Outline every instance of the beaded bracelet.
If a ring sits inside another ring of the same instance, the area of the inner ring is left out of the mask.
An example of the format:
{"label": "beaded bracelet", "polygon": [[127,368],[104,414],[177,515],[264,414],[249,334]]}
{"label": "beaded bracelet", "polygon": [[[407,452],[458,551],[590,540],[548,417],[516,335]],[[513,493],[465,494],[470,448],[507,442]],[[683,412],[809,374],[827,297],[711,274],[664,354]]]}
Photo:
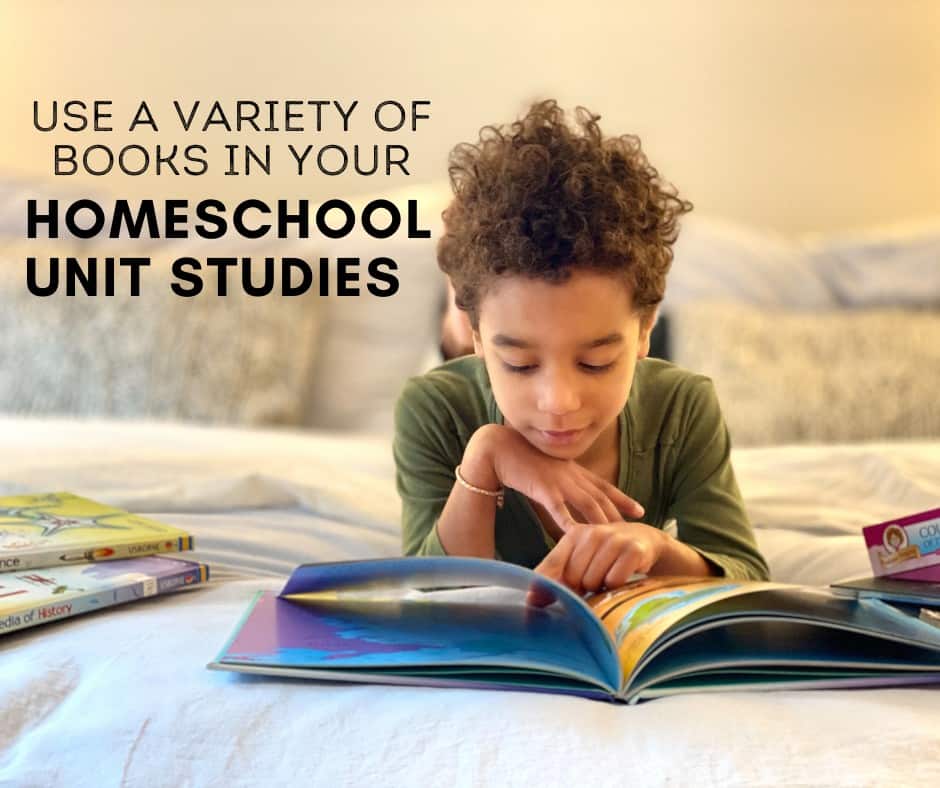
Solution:
{"label": "beaded bracelet", "polygon": [[492,491],[480,488],[473,485],[466,481],[462,476],[460,472],[460,464],[455,469],[455,474],[457,482],[464,488],[472,492],[495,498],[497,507],[503,508],[505,497],[505,488],[501,488],[497,491]]}

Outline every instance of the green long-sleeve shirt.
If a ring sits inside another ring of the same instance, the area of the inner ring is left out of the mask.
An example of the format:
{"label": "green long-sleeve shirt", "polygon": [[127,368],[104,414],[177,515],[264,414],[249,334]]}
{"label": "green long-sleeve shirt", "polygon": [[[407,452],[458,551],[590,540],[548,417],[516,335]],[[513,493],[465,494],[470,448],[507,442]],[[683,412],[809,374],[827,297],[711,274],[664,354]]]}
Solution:
{"label": "green long-sleeve shirt", "polygon": [[[628,401],[619,418],[621,461],[617,486],[645,507],[644,523],[660,528],[669,520],[676,519],[679,539],[696,550],[729,577],[739,579],[768,579],[768,567],[757,546],[743,506],[730,460],[730,442],[711,380],[657,359],[639,360]],[[472,434],[482,425],[504,422],[495,402],[484,364],[474,355],[454,360],[407,382],[397,404],[394,449],[398,489],[402,502],[402,541],[405,555],[446,555],[435,526],[455,482],[455,469]],[[496,510],[495,539],[497,558],[533,569],[556,543],[543,527],[529,501],[517,491],[507,489],[504,507]]]}

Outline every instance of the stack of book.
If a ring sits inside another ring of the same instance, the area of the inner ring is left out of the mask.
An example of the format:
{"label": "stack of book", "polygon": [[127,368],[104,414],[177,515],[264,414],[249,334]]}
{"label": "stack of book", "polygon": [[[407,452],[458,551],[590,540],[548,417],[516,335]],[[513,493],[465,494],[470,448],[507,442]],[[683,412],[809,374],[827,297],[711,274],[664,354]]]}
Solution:
{"label": "stack of book", "polygon": [[863,598],[875,598],[898,605],[921,606],[920,619],[940,625],[940,508],[864,527],[863,533],[872,569],[872,575],[846,579],[833,584],[834,590]]}
{"label": "stack of book", "polygon": [[48,494],[0,498],[0,635],[130,601],[196,586],[208,580],[209,568],[203,563],[160,555],[193,549],[193,537],[180,529],[66,493]]}

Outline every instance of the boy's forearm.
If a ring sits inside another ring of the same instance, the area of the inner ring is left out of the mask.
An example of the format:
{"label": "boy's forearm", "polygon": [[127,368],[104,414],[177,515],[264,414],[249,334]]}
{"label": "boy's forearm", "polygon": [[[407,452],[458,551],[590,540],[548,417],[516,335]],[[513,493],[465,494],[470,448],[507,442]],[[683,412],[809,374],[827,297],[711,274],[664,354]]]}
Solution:
{"label": "boy's forearm", "polygon": [[[471,491],[456,482],[437,522],[437,534],[443,548],[448,555],[480,557],[491,559],[495,557],[495,526],[496,498]],[[472,436],[466,447],[461,464],[461,475],[468,483],[486,490],[496,491],[502,486],[495,472],[493,459],[495,431],[483,426]]]}
{"label": "boy's forearm", "polygon": [[711,563],[705,560],[701,554],[692,548],[667,534],[662,534],[665,543],[660,558],[653,567],[650,574],[657,575],[672,575],[701,577],[714,576],[718,573]]}

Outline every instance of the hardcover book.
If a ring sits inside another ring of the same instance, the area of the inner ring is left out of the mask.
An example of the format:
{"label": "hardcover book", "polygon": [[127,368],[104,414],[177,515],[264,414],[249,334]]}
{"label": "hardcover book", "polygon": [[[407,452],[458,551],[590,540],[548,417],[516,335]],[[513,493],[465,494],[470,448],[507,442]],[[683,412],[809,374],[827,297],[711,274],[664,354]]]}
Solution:
{"label": "hardcover book", "polygon": [[864,576],[844,579],[831,584],[831,588],[838,593],[863,598],[876,598],[895,603],[940,608],[940,583],[896,579],[889,577],[871,577]]}
{"label": "hardcover book", "polygon": [[0,498],[0,572],[11,572],[76,563],[111,560],[193,549],[193,538],[183,530],[67,493],[56,493]]}
{"label": "hardcover book", "polygon": [[934,509],[862,528],[874,576],[890,576],[896,579],[931,582],[940,582],[940,509]]}
{"label": "hardcover book", "polygon": [[0,635],[22,629],[140,599],[192,587],[208,581],[209,571],[207,565],[197,562],[161,556],[149,556],[139,558],[57,567],[45,570],[30,570],[0,575]]}
{"label": "hardcover book", "polygon": [[524,567],[486,559],[413,557],[299,566],[280,593],[259,592],[210,668],[318,680],[526,690],[561,693],[628,703],[681,693],[752,689],[792,689],[940,683],[940,630],[909,612],[875,599],[842,598],[827,589],[714,578],[649,577],[584,598]]}

